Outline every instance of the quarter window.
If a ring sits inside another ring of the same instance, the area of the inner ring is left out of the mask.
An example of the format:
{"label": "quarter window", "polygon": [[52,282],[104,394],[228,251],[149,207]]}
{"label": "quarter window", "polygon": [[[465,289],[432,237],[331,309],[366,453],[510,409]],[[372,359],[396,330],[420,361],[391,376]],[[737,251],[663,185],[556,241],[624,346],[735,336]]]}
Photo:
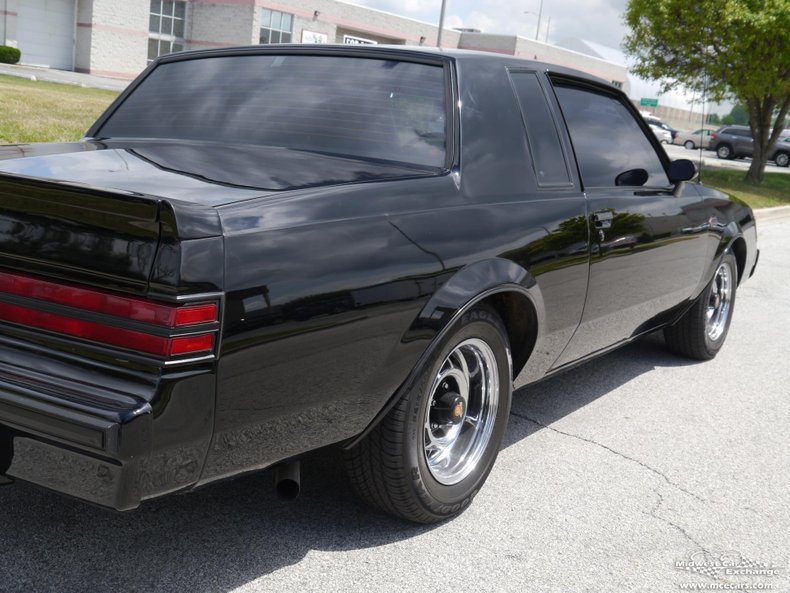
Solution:
{"label": "quarter window", "polygon": [[529,146],[538,186],[571,186],[571,181],[557,130],[544,93],[537,76],[534,72],[524,72],[512,71],[510,75],[520,107],[523,121],[526,129]]}
{"label": "quarter window", "polygon": [[162,55],[183,50],[185,45],[186,1],[150,0],[148,59],[149,62]]}
{"label": "quarter window", "polygon": [[290,43],[292,39],[292,34],[293,16],[290,14],[263,8],[261,14],[260,44],[269,44]]}
{"label": "quarter window", "polygon": [[566,122],[584,183],[586,187],[612,187],[617,185],[616,180],[621,173],[636,169],[644,169],[648,174],[647,186],[668,186],[669,182],[659,156],[633,115],[615,95],[567,86],[555,85],[556,94]]}

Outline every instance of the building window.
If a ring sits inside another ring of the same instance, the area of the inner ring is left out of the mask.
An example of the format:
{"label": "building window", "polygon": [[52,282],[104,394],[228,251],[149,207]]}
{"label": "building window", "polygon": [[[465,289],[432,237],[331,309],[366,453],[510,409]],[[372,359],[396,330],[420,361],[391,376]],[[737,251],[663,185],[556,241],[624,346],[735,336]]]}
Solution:
{"label": "building window", "polygon": [[261,14],[260,44],[269,44],[290,43],[292,39],[292,29],[293,15],[263,8]]}
{"label": "building window", "polygon": [[183,51],[185,43],[184,38],[185,33],[186,1],[158,0],[150,0],[148,59],[149,62],[159,56],[174,52]]}

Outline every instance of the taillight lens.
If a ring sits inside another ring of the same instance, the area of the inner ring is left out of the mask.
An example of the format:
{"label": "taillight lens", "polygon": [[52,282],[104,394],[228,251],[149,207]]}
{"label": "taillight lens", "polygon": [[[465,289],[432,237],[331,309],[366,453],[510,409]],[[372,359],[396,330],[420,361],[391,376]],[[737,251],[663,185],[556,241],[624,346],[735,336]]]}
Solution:
{"label": "taillight lens", "polygon": [[[97,342],[164,358],[211,353],[214,349],[219,310],[217,303],[208,303],[177,305],[155,302],[140,298],[111,293],[89,288],[60,284],[24,275],[0,272],[0,293],[25,298],[23,302],[0,302],[0,320]],[[43,311],[40,302],[56,306]],[[133,327],[124,327],[123,320],[134,322]],[[187,336],[178,334],[189,330]]]}
{"label": "taillight lens", "polygon": [[716,139],[717,135],[715,133],[711,133],[713,134],[710,134],[710,139],[712,140]]}

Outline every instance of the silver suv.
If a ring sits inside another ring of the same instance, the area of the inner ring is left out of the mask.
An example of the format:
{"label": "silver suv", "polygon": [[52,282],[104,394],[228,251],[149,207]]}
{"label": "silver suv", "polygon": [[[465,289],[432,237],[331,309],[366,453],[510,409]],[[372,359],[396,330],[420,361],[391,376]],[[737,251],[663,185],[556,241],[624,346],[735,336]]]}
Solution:
{"label": "silver suv", "polygon": [[753,155],[753,142],[752,133],[749,127],[733,125],[720,127],[710,138],[709,150],[714,150],[720,159],[729,159],[740,158]]}
{"label": "silver suv", "polygon": [[[751,129],[746,126],[731,125],[722,127],[710,136],[709,150],[714,150],[720,159],[730,159],[753,156],[753,139]],[[774,161],[777,166],[786,167],[790,164],[790,138],[786,129],[772,150],[767,156],[767,160]]]}

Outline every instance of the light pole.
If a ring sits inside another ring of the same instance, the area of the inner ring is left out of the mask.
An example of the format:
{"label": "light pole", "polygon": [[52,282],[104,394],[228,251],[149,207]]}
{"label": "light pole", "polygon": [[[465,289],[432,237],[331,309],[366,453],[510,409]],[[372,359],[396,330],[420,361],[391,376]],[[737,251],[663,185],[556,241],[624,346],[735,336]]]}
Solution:
{"label": "light pole", "polygon": [[539,12],[535,13],[531,11],[524,11],[524,14],[529,14],[536,15],[538,18],[535,37],[535,40],[539,40],[539,34],[542,17],[543,0],[540,0]]}
{"label": "light pole", "polygon": [[441,7],[439,24],[439,28],[437,38],[437,47],[441,48],[442,35],[445,17],[446,4],[446,0],[442,0]]}

